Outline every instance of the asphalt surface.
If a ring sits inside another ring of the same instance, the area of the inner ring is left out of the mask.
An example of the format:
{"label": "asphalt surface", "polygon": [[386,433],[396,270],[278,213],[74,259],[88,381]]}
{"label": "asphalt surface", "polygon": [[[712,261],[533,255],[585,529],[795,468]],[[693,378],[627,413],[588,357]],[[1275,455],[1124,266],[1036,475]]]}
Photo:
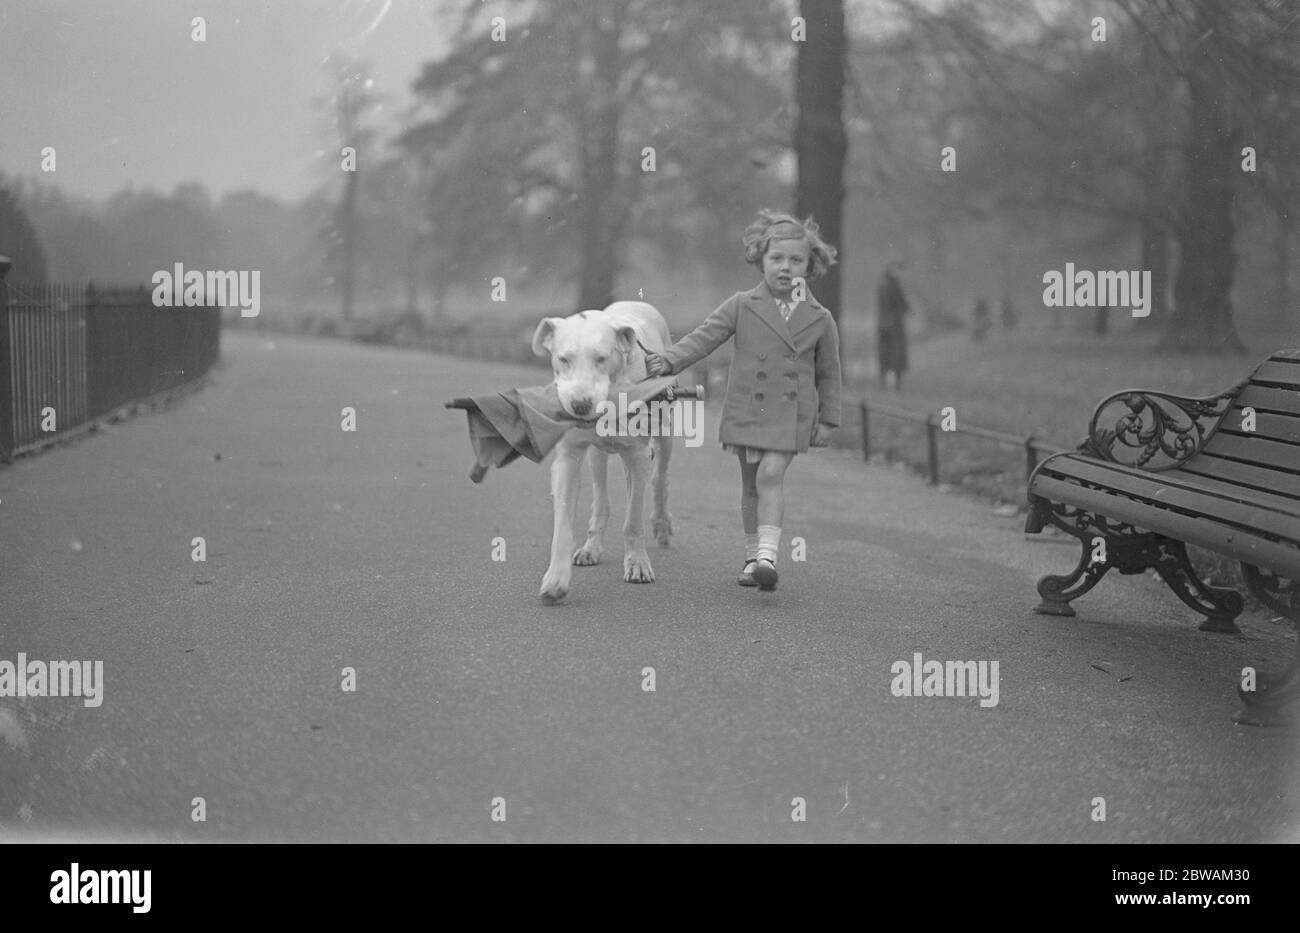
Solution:
{"label": "asphalt surface", "polygon": [[[223,334],[224,363],[211,386],[185,400],[0,469],[0,658],[103,660],[104,703],[89,709],[77,698],[0,698],[0,839],[503,841],[1244,842],[1298,839],[1295,729],[1235,726],[1235,684],[1243,665],[1276,666],[1287,653],[1287,628],[1263,615],[1244,620],[1242,636],[1213,635],[1154,578],[1110,576],[1079,602],[1076,620],[1033,615],[1037,577],[1073,567],[1076,545],[1023,535],[1023,520],[833,449],[798,456],[789,471],[780,588],[767,594],[735,585],[743,554],[737,464],[718,447],[716,412],[709,410],[703,447],[675,449],[670,498],[677,531],[670,549],[650,548],[657,582],[639,586],[621,581],[623,483],[611,462],[612,520],[603,563],[575,569],[571,594],[555,608],[537,599],[552,530],[546,468],[520,461],[472,485],[464,414],[441,408],[448,397],[537,382],[542,372],[334,342],[239,332]],[[977,697],[895,697],[891,664],[922,659],[998,661],[999,703],[982,708]],[[342,407],[356,407],[357,432],[340,430]],[[206,538],[207,562],[191,560],[194,537]],[[793,537],[805,539],[807,561],[790,560]],[[494,797],[505,800],[505,821],[493,821]],[[504,539],[505,561],[492,560],[495,538]],[[806,820],[791,819],[802,797]]]}

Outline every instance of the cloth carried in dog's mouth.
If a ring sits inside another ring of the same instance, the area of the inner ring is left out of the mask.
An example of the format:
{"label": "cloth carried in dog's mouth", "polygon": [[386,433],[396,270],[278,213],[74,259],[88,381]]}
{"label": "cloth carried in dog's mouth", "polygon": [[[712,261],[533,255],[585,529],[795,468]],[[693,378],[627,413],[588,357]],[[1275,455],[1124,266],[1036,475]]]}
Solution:
{"label": "cloth carried in dog's mouth", "polygon": [[[470,401],[476,408],[467,408],[469,434],[476,461],[471,473],[472,482],[480,483],[490,466],[503,467],[521,456],[538,463],[561,441],[565,432],[574,428],[593,428],[599,419],[579,419],[566,412],[561,405],[555,383],[511,390],[471,397]],[[625,392],[628,405],[636,401],[646,402],[675,385],[675,375],[648,379],[640,383],[613,385],[610,394],[615,398]]]}

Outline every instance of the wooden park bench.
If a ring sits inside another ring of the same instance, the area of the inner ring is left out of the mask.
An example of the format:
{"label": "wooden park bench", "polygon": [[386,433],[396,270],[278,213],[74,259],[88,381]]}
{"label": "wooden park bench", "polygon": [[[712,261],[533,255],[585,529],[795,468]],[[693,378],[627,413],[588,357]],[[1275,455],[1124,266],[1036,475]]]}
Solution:
{"label": "wooden park bench", "polygon": [[[1030,478],[1027,532],[1038,533],[1050,524],[1081,540],[1082,556],[1071,574],[1043,576],[1037,587],[1042,600],[1036,612],[1073,617],[1070,602],[1087,592],[1111,569],[1134,575],[1152,567],[1181,600],[1206,617],[1200,628],[1220,632],[1238,632],[1234,620],[1244,608],[1244,597],[1235,590],[1207,585],[1198,577],[1184,547],[1189,543],[1239,561],[1247,587],[1262,603],[1300,627],[1300,350],[1283,350],[1271,355],[1242,383],[1213,397],[1191,398],[1144,390],[1128,390],[1106,397],[1094,410],[1087,439],[1076,450],[1044,459]],[[1254,690],[1237,688],[1246,709],[1236,721],[1260,724],[1280,718],[1281,707],[1300,693],[1300,649],[1290,665],[1280,674],[1258,673]]]}

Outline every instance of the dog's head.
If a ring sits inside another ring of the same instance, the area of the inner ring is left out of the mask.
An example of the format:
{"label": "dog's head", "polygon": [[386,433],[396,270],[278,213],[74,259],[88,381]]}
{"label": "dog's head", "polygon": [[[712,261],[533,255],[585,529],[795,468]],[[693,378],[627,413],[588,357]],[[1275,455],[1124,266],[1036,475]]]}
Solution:
{"label": "dog's head", "polygon": [[637,344],[636,334],[632,326],[612,324],[600,311],[584,311],[566,318],[550,317],[540,322],[533,337],[533,351],[540,356],[550,354],[560,404],[567,413],[577,418],[594,419],[597,405],[610,397],[612,384],[630,381],[630,359]]}

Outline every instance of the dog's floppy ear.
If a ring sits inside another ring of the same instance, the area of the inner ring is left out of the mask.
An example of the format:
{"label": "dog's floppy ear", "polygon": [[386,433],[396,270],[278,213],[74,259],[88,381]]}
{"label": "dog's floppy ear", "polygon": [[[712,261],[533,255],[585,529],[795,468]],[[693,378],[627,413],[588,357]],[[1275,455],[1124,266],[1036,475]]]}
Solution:
{"label": "dog's floppy ear", "polygon": [[551,350],[551,343],[556,325],[560,318],[549,317],[542,320],[538,325],[533,336],[532,345],[533,352],[538,356],[547,356]]}
{"label": "dog's floppy ear", "polygon": [[637,339],[635,329],[629,325],[622,325],[614,329],[617,345],[620,351],[626,356],[631,352],[637,343]]}

